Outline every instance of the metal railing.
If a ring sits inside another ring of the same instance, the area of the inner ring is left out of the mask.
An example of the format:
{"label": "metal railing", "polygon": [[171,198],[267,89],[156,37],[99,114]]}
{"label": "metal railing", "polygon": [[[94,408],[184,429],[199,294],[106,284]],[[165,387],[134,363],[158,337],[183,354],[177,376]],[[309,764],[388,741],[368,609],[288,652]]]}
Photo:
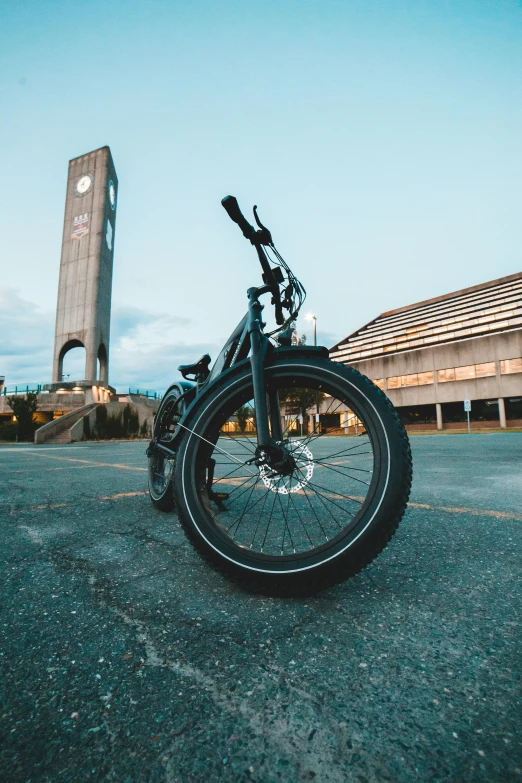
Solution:
{"label": "metal railing", "polygon": [[138,396],[142,396],[150,399],[161,400],[163,395],[161,392],[148,390],[144,389],[140,389],[135,387],[129,387],[128,394]]}
{"label": "metal railing", "polygon": [[[26,384],[16,385],[10,388],[4,387],[0,388],[0,396],[23,395],[30,393],[43,393],[43,384],[34,384]],[[164,393],[157,391],[153,391],[145,389],[141,389],[136,387],[129,387],[128,394],[145,397],[150,399],[161,400]]]}
{"label": "metal railing", "polygon": [[4,387],[0,390],[0,395],[6,396],[11,395],[24,395],[30,392],[33,393],[41,393],[43,386],[42,384],[27,384],[25,385],[15,386],[14,388],[10,388]]}

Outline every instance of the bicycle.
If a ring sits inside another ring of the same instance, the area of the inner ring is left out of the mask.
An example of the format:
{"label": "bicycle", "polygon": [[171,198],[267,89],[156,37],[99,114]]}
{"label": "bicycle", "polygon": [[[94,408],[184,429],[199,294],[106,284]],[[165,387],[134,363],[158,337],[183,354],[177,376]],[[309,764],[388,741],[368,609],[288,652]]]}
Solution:
{"label": "bicycle", "polygon": [[[236,199],[227,195],[221,204],[256,250],[262,269],[262,285],[247,290],[248,310],[224,346],[211,370],[208,353],[195,363],[178,367],[185,380],[173,383],[164,396],[154,422],[152,439],[147,450],[149,491],[154,507],[167,512],[176,508],[187,538],[206,561],[241,586],[273,595],[309,594],[350,578],[371,562],[391,540],[405,511],[411,487],[412,465],[408,438],[394,408],[383,392],[355,369],[330,360],[325,346],[292,345],[295,321],[307,293],[274,246],[270,231],[261,222],[254,206],[255,229],[242,214]],[[275,328],[265,333],[260,297],[270,294],[275,311]]]}

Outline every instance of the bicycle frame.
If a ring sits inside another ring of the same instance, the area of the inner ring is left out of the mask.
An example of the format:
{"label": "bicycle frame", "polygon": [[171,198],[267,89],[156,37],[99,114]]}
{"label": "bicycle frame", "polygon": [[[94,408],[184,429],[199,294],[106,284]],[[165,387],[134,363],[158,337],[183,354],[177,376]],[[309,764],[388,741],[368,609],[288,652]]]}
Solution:
{"label": "bicycle frame", "polygon": [[[283,437],[277,393],[266,392],[264,366],[270,342],[263,332],[264,325],[261,316],[263,306],[259,300],[260,296],[270,291],[268,286],[249,288],[247,293],[249,301],[247,312],[232,333],[218,356],[210,374],[203,382],[195,382],[186,381],[175,384],[183,391],[177,401],[177,405],[184,401],[190,405],[196,401],[201,391],[224,372],[246,358],[250,352],[256,416],[257,439],[259,450],[273,449]],[[172,450],[158,442],[157,447],[166,453],[173,454]]]}

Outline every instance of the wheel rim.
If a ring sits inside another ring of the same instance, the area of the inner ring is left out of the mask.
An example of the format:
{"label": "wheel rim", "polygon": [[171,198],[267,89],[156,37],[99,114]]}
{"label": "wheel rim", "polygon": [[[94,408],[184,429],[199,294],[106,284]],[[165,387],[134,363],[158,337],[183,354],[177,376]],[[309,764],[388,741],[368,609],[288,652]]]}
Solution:
{"label": "wheel rim", "polygon": [[[160,499],[167,489],[172,479],[174,461],[162,452],[156,450],[148,459],[148,469],[149,489],[151,496],[155,499]],[[179,394],[175,392],[169,394],[162,402],[154,423],[153,438],[158,441],[172,439],[175,429],[174,413],[176,409],[176,401]]]}
{"label": "wheel rim", "polygon": [[162,496],[167,488],[172,478],[173,466],[173,460],[169,459],[163,454],[159,452],[149,458],[149,468],[148,470],[150,491],[153,496],[158,498]]}
{"label": "wheel rim", "polygon": [[[264,563],[302,563],[304,559],[312,563],[325,558],[325,551],[342,548],[351,532],[355,530],[374,499],[381,470],[375,424],[364,412],[357,395],[347,398],[346,386],[342,390],[318,377],[299,380],[294,371],[288,378],[271,379],[269,388],[277,389],[286,417],[284,438],[290,451],[295,455],[296,468],[291,475],[279,475],[255,464],[256,433],[247,431],[253,424],[244,423],[244,410],[239,417],[238,408],[250,404],[251,388],[248,381],[236,391],[232,400],[222,404],[197,430],[197,434],[216,444],[215,450],[200,438],[193,438],[190,459],[199,513],[196,517],[203,521],[206,535],[218,542],[218,549],[227,548],[232,557],[246,553]],[[300,389],[301,398],[317,400],[317,393],[330,395],[320,399],[319,423],[313,422],[311,428],[303,413],[309,414],[316,404],[308,405],[301,414],[296,409],[296,389]],[[216,461],[212,491],[229,495],[223,500],[224,508],[219,509],[208,495],[208,460],[211,455]],[[235,412],[239,421],[233,430],[229,419]],[[227,432],[219,428],[228,421]],[[303,433],[299,416],[303,416]]]}

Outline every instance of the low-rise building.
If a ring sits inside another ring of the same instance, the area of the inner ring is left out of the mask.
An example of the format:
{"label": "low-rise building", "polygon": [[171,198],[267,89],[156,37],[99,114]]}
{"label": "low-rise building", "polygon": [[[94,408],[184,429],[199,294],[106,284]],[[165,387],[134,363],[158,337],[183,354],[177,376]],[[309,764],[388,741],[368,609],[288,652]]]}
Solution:
{"label": "low-rise building", "polygon": [[330,349],[331,359],[354,367],[370,378],[384,390],[398,410],[404,423],[412,429],[459,428],[465,427],[464,399],[471,400],[471,428],[494,427],[522,427],[522,272],[383,313]]}

